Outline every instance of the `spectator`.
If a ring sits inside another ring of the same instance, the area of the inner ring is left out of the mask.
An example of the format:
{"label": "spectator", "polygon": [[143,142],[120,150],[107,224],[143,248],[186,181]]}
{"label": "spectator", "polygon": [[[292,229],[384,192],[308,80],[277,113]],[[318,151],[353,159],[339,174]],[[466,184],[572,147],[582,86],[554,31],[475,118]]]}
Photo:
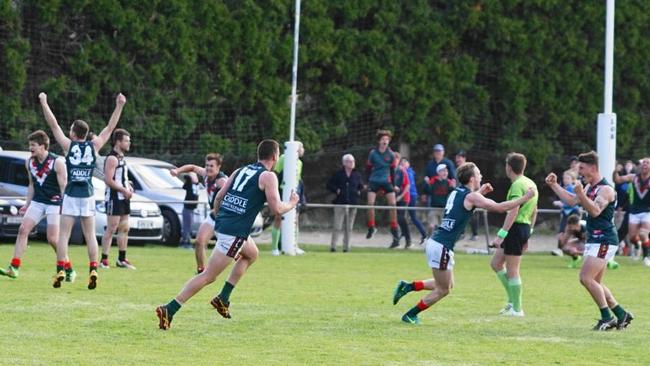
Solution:
{"label": "spectator", "polygon": [[[572,257],[572,259],[568,266],[570,268],[578,268],[581,264],[587,238],[586,221],[580,219],[580,214],[572,214],[567,219],[564,231],[559,235],[558,244],[558,249],[551,252],[554,255],[562,256],[564,254]],[[607,267],[611,269],[616,269],[620,266],[614,259],[610,259],[607,263]]]}
{"label": "spectator", "polygon": [[[581,211],[580,206],[571,206],[564,202],[560,200],[553,201],[554,206],[561,209],[561,218],[559,226],[558,234],[564,233],[567,222],[568,217],[575,213],[580,217]],[[573,170],[569,169],[563,173],[563,186],[567,192],[574,194],[574,187],[578,179],[578,177]]]}
{"label": "spectator", "polygon": [[[197,203],[184,203],[182,214],[183,221],[182,224],[182,236],[180,246],[185,249],[192,249],[192,246],[190,242],[191,238],[191,231],[193,223],[193,212],[197,207]],[[199,188],[198,179],[197,175],[192,171],[184,176],[184,183],[183,188],[185,191],[185,196],[184,201],[197,201]]]}
{"label": "spectator", "polygon": [[[447,198],[449,194],[453,189],[452,181],[449,177],[447,165],[440,163],[436,169],[437,173],[429,182],[428,189],[428,193],[430,197],[430,207],[439,208],[445,207]],[[436,227],[442,223],[443,211],[441,210],[431,210],[429,213],[429,227],[432,232]]]}
{"label": "spectator", "polygon": [[[396,198],[398,208],[399,207],[408,207],[411,199],[410,194],[410,183],[406,169],[400,164],[397,167],[395,174]],[[397,218],[401,235],[394,239],[388,249],[392,249],[399,246],[400,237],[404,237],[406,242],[405,249],[407,249],[412,245],[408,224],[406,220],[406,210],[397,210]],[[400,153],[395,153],[397,159],[401,162]]]}
{"label": "spectator", "polygon": [[[415,172],[411,166],[409,160],[403,157],[400,164],[405,168],[408,175],[409,180],[410,194],[410,198],[409,207],[415,207],[417,204],[417,200],[418,196],[416,175]],[[426,231],[422,223],[417,216],[417,211],[409,208],[408,213],[414,225],[415,225],[421,236],[420,245],[423,244],[427,237]]]}
{"label": "spectator", "polygon": [[[368,183],[367,202],[369,207],[367,211],[368,217],[367,225],[368,229],[366,239],[370,239],[377,231],[375,220],[375,211],[373,207],[376,201],[377,195],[381,196],[385,195],[388,206],[396,207],[396,195],[394,183],[395,168],[399,165],[394,153],[390,148],[389,144],[393,134],[388,130],[378,130],[376,134],[377,143],[377,147],[370,150],[366,167],[366,174]],[[395,209],[389,209],[390,226],[390,230],[393,240],[399,240],[397,213]]]}
{"label": "spectator", "polygon": [[[470,239],[472,241],[476,241],[478,236],[479,214],[476,212],[474,212],[471,217],[470,222],[471,229],[472,231],[472,235]],[[455,156],[455,164],[457,168],[466,162],[467,157],[466,156],[466,150],[460,149]]]}
{"label": "spectator", "polygon": [[432,160],[429,161],[426,166],[425,180],[428,182],[429,180],[437,175],[437,168],[441,163],[447,166],[449,179],[454,180],[455,182],[456,176],[455,167],[454,163],[445,157],[445,150],[443,144],[435,144],[433,147],[433,153]]}
{"label": "spectator", "polygon": [[[360,194],[364,187],[361,174],[355,170],[355,160],[352,154],[347,154],[342,157],[342,163],[343,167],[332,176],[327,183],[327,189],[337,196],[332,203],[338,205],[358,205]],[[338,241],[339,233],[343,230],[343,252],[348,252],[350,248],[349,244],[351,231],[355,220],[357,208],[348,208],[346,217],[346,211],[344,207],[334,207],[334,227],[332,235],[330,252],[336,252],[336,246]]]}
{"label": "spectator", "polygon": [[[620,241],[619,245],[623,250],[623,255],[631,255],[638,260],[641,252],[637,247],[638,243],[631,244],[628,237],[629,217],[629,206],[630,202],[628,189],[630,184],[631,183],[625,182],[616,183],[614,176],[613,181],[615,184],[615,189],[617,193],[617,200],[615,216],[615,221],[617,225],[617,233]],[[624,165],[619,163],[616,167],[616,171],[619,176],[623,176],[635,173],[635,167],[632,161],[628,160]]]}
{"label": "spectator", "polygon": [[[455,187],[455,182],[456,176],[454,163],[445,157],[445,150],[443,144],[435,144],[433,147],[432,159],[428,161],[425,172],[425,176],[424,180],[428,185],[431,179],[437,176],[437,168],[440,164],[444,164],[447,168],[450,181],[452,183],[452,187]],[[428,204],[431,208],[431,198],[429,195],[428,200]]]}

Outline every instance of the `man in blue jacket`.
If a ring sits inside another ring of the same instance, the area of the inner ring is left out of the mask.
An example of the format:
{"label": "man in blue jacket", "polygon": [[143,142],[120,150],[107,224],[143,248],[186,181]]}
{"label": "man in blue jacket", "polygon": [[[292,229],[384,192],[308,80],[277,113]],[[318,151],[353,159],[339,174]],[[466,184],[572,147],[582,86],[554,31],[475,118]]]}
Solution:
{"label": "man in blue jacket", "polygon": [[[353,155],[349,154],[345,154],[342,158],[342,168],[335,173],[327,183],[327,189],[337,195],[332,203],[339,205],[357,205],[361,192],[364,188],[361,174],[355,170],[355,159]],[[336,247],[338,240],[339,234],[343,229],[343,252],[348,252],[350,235],[356,215],[357,208],[348,208],[346,217],[345,207],[334,207],[334,229],[332,233],[331,245],[330,252],[336,252]]]}

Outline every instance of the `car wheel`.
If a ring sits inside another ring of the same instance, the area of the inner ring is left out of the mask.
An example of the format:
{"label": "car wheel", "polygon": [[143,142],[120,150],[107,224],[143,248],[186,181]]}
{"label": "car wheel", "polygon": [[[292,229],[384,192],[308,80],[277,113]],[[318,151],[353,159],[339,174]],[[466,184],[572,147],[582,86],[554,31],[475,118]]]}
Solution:
{"label": "car wheel", "polygon": [[180,240],[180,223],[178,218],[176,214],[173,210],[169,209],[162,209],[163,222],[162,235],[161,242],[165,245],[175,246],[179,244]]}

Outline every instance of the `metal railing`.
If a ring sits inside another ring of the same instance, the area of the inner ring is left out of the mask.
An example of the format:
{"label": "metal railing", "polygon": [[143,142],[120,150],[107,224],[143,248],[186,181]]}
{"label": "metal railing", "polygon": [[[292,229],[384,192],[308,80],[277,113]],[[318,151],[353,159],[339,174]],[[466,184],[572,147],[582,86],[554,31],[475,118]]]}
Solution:
{"label": "metal railing", "polygon": [[[428,212],[435,211],[442,212],[445,208],[431,207],[387,206],[383,205],[359,205],[337,204],[315,203],[306,203],[301,207],[310,208],[322,208],[326,209],[343,208],[345,213],[345,218],[344,227],[348,228],[349,209],[361,209],[365,210],[369,209],[380,210],[403,210],[408,211],[410,210]],[[161,204],[196,204],[206,206],[201,211],[204,217],[209,214],[208,202],[202,201],[166,200],[131,200],[131,202],[137,202]],[[488,210],[477,208],[474,213],[480,213],[482,220],[486,248],[489,252],[491,240],[488,216]],[[561,209],[538,209],[538,214],[555,214],[560,215]],[[7,200],[23,200],[27,197],[21,196],[0,196],[0,199]],[[265,207],[268,205],[265,202]]]}

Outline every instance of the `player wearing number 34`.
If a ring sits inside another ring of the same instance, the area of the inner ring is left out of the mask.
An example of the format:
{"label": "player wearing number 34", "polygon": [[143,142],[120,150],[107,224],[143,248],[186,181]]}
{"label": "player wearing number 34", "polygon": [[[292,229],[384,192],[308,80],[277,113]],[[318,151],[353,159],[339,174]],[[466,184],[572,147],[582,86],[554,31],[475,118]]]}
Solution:
{"label": "player wearing number 34", "polygon": [[87,123],[81,120],[75,120],[71,125],[68,138],[62,130],[48,104],[46,93],[39,93],[39,100],[46,120],[57,142],[64,151],[68,179],[62,203],[59,239],[57,243],[57,256],[56,273],[53,280],[53,288],[60,288],[62,282],[65,278],[65,265],[68,252],[68,244],[72,227],[75,221],[75,217],[80,217],[82,229],[87,246],[89,262],[89,276],[88,289],[92,290],[96,288],[97,282],[97,264],[98,245],[95,235],[95,203],[93,197],[92,174],[95,167],[96,153],[108,142],[113,131],[116,127],[126,100],[125,96],[120,93],[116,99],[116,105],[107,126],[96,136],[87,141],[89,127]]}
{"label": "player wearing number 34", "polygon": [[180,307],[204,287],[215,281],[216,277],[234,261],[234,266],[220,293],[212,299],[211,304],[223,318],[232,318],[229,309],[231,293],[235,286],[258,256],[258,249],[249,235],[256,216],[267,201],[272,215],[283,215],[296,207],[300,197],[293,191],[289,202],[282,202],[279,195],[277,176],[271,171],[279,158],[279,144],[273,140],[263,140],[257,147],[258,162],[237,169],[230,177],[215,198],[214,206],[218,214],[215,221],[216,243],[205,270],[188,281],[178,295],[167,304],[156,307],[156,313],[159,320],[159,328],[164,330],[169,329],[174,316]]}

